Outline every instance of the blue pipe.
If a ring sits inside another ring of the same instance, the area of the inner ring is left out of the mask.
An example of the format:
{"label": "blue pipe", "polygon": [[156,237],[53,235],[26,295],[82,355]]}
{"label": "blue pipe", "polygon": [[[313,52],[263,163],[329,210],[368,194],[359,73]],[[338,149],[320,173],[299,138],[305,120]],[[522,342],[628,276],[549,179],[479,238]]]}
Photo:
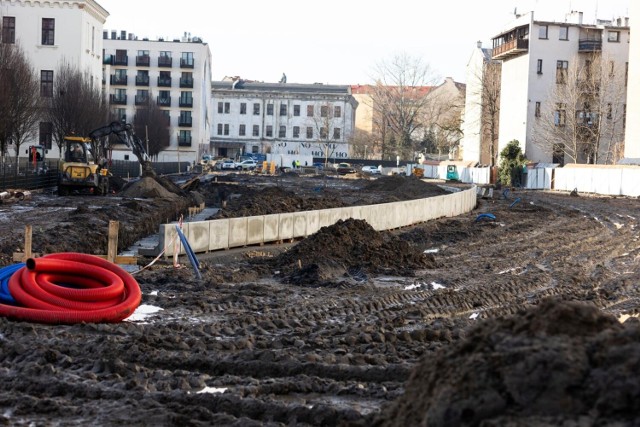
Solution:
{"label": "blue pipe", "polygon": [[517,197],[519,198],[517,198],[510,204],[509,208],[511,208],[521,201],[521,198]]}
{"label": "blue pipe", "polygon": [[10,294],[8,286],[8,282],[11,277],[16,271],[25,266],[25,263],[21,263],[3,267],[0,271],[0,302],[7,304],[15,305],[17,303],[15,299]]}
{"label": "blue pipe", "polygon": [[199,263],[188,241],[181,230],[177,224],[176,226],[176,230],[181,241],[184,247],[188,257],[197,275],[198,279],[203,279],[199,270]]}
{"label": "blue pipe", "polygon": [[484,218],[491,220],[496,220],[496,216],[490,213],[482,213],[484,214],[479,214],[476,218],[475,222],[477,222]]}

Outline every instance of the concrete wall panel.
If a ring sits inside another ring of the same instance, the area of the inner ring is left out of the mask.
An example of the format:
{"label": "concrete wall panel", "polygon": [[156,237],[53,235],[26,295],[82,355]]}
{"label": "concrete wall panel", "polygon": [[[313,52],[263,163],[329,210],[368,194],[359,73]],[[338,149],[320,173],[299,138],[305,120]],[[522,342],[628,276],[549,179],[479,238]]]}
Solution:
{"label": "concrete wall panel", "polygon": [[247,223],[248,225],[248,220],[247,216],[242,218],[229,218],[229,247],[241,247],[247,245],[248,230]]}
{"label": "concrete wall panel", "polygon": [[209,250],[229,249],[229,219],[220,219],[216,220],[209,221],[210,224],[209,229]]}
{"label": "concrete wall panel", "polygon": [[320,210],[315,210],[313,211],[307,211],[305,216],[306,220],[306,236],[314,234],[320,229]]}
{"label": "concrete wall panel", "polygon": [[295,238],[306,237],[307,235],[306,227],[307,225],[307,212],[298,212],[293,214],[293,235]]}
{"label": "concrete wall panel", "polygon": [[294,237],[294,213],[284,213],[279,215],[279,240],[288,240]]}
{"label": "concrete wall panel", "polygon": [[279,230],[280,214],[272,214],[270,215],[265,215],[263,221],[263,234],[265,243],[270,242],[275,242],[280,239],[279,234]]}
{"label": "concrete wall panel", "polygon": [[258,244],[264,242],[264,216],[254,216],[250,217],[247,217],[247,245]]}
{"label": "concrete wall panel", "polygon": [[198,221],[196,222],[191,222],[184,224],[188,226],[184,234],[193,252],[209,252],[210,228],[211,221]]}

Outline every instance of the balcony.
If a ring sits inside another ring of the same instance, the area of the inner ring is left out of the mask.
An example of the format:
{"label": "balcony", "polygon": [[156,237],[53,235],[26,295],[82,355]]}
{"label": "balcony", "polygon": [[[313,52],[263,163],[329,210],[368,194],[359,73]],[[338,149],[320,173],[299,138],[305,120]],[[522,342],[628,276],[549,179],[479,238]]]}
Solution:
{"label": "balcony", "polygon": [[183,68],[194,68],[194,60],[193,58],[189,59],[185,59],[183,57],[180,61],[180,67]]}
{"label": "balcony", "polygon": [[179,107],[183,107],[192,108],[193,106],[193,99],[191,98],[180,98],[179,101]]}
{"label": "balcony", "polygon": [[126,105],[127,103],[127,95],[116,95],[112,94],[111,96],[110,94],[110,103],[113,104],[122,105]]}
{"label": "balcony", "polygon": [[157,82],[157,86],[162,87],[171,87],[172,83],[172,79],[170,77],[168,78],[158,77]]}
{"label": "balcony", "polygon": [[191,146],[192,139],[191,135],[179,135],[178,138],[178,145],[181,146]]}
{"label": "balcony", "polygon": [[192,118],[182,117],[179,118],[179,123],[178,123],[180,127],[192,127]]}
{"label": "balcony", "polygon": [[514,39],[507,42],[497,46],[493,48],[492,59],[497,60],[503,60],[520,55],[524,53],[528,52],[529,39]]}
{"label": "balcony", "polygon": [[158,67],[172,67],[172,59],[171,57],[161,56],[159,57],[158,58]]}
{"label": "balcony", "polygon": [[146,95],[135,95],[135,105],[147,105],[149,101],[149,97]]}
{"label": "balcony", "polygon": [[136,66],[140,66],[149,67],[150,65],[150,57],[148,56],[136,56]]}
{"label": "balcony", "polygon": [[139,86],[149,86],[149,76],[147,75],[138,75],[140,76],[136,76],[136,85]]}
{"label": "balcony", "polygon": [[113,56],[111,55],[105,55],[103,58],[103,64],[106,65],[112,65],[113,60]]}
{"label": "balcony", "polygon": [[110,75],[110,84],[113,85],[127,85],[128,80],[127,76]]}
{"label": "balcony", "polygon": [[183,88],[193,88],[193,78],[180,78],[180,87]]}
{"label": "balcony", "polygon": [[128,56],[117,56],[113,57],[112,65],[117,66],[128,66]]}
{"label": "balcony", "polygon": [[601,39],[580,39],[579,42],[578,52],[584,52],[588,53],[593,52],[598,52],[602,50],[602,43]]}
{"label": "balcony", "polygon": [[171,105],[171,97],[162,97],[158,96],[157,98],[157,102],[158,106],[166,107],[170,107]]}

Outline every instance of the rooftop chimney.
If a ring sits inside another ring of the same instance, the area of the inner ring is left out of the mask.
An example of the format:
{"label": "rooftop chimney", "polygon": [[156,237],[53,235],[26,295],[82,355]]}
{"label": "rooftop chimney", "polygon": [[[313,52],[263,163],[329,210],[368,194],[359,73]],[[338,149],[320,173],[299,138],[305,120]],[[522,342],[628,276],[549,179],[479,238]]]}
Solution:
{"label": "rooftop chimney", "polygon": [[477,48],[480,48],[478,49],[482,48],[482,42],[483,41],[479,40],[477,42]]}

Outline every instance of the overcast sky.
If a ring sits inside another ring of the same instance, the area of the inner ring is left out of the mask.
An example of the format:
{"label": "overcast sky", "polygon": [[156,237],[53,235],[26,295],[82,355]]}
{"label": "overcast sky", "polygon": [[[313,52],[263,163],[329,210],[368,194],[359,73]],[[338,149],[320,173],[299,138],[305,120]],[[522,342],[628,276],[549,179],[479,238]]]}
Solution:
{"label": "overcast sky", "polygon": [[478,39],[488,46],[492,37],[501,31],[513,18],[515,8],[519,14],[534,10],[536,18],[561,21],[570,10],[584,11],[584,23],[593,23],[595,18],[609,19],[628,15],[629,0],[444,0],[440,2],[421,0],[325,0],[312,2],[301,0],[247,0],[241,1],[182,0],[175,2],[161,2],[157,0],[97,0],[110,14],[104,28],[110,30],[125,30],[139,37],[175,39],[187,32],[207,42],[212,53],[212,79],[220,80],[227,75],[268,82],[277,82],[285,72],[288,83],[371,84],[374,65],[401,53],[420,58],[429,65],[435,76],[452,78],[465,83],[465,66]]}

